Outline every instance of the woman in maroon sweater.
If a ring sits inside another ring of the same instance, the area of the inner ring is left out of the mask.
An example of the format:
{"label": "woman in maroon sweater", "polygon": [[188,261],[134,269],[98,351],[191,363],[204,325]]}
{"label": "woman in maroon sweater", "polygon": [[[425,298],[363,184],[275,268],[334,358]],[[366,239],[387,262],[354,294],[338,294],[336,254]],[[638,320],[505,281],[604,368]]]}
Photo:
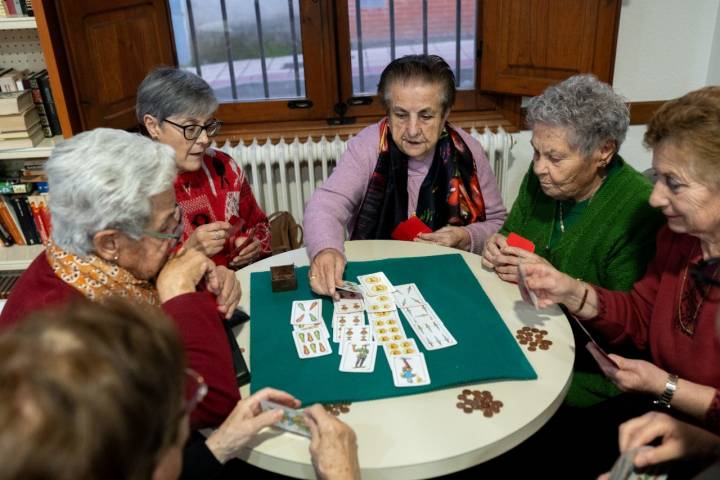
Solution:
{"label": "woman in maroon sweater", "polygon": [[603,370],[622,390],[654,396],[661,407],[673,409],[704,423],[711,430],[720,433],[720,343],[715,336],[714,323],[720,299],[720,287],[698,283],[691,272],[700,265],[712,279],[720,276],[719,269],[704,265],[703,260],[720,256],[720,87],[715,86],[692,92],[661,107],[650,122],[645,137],[645,144],[653,150],[653,164],[656,180],[649,204],[661,209],[669,223],[658,233],[656,255],[645,275],[628,293],[614,292],[573,279],[548,266],[528,263],[522,267],[528,287],[536,293],[541,307],[556,303],[563,303],[573,315],[614,345],[629,342],[648,353],[653,362],[609,355],[618,367],[605,363]]}
{"label": "woman in maroon sweater", "polygon": [[[38,256],[20,278],[0,316],[0,326],[5,327],[23,319],[29,312],[82,297],[101,302],[113,296],[125,297],[138,304],[159,305],[174,320],[182,338],[189,365],[204,377],[209,387],[209,394],[193,413],[191,420],[194,428],[218,426],[234,408],[239,398],[228,339],[223,326],[223,318],[233,312],[240,298],[240,289],[232,271],[214,265],[212,261],[198,251],[188,250],[169,256],[182,228],[173,190],[176,168],[172,149],[136,134],[110,129],[98,129],[80,134],[58,145],[45,165],[52,196],[50,204],[53,223],[52,237],[45,251]],[[195,286],[205,278],[207,290],[199,293]]]}

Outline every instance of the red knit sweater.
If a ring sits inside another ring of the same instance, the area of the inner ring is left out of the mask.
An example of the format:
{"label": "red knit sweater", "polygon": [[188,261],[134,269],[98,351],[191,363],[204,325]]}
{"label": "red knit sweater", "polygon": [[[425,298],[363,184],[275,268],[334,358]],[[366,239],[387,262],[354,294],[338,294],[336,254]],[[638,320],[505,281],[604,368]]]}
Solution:
{"label": "red knit sweater", "polygon": [[253,237],[259,241],[261,246],[260,258],[268,256],[271,252],[269,223],[265,213],[260,209],[244,174],[231,157],[219,150],[209,149],[203,157],[202,169],[192,172],[184,172],[179,174],[175,182],[176,201],[182,208],[185,227],[182,240],[184,243],[198,226],[219,221],[226,221],[233,225],[240,223],[240,231],[226,242],[225,248],[212,258],[216,265],[228,266],[234,257],[234,240],[239,236],[245,236],[255,226]]}
{"label": "red knit sweater", "polygon": [[[687,380],[720,389],[720,344],[715,326],[720,290],[714,287],[703,301],[694,324],[693,334],[685,333],[680,325],[678,311],[682,289],[683,296],[682,311],[686,313],[693,309],[687,297],[689,292],[697,292],[691,274],[685,278],[689,263],[693,264],[701,260],[700,240],[689,235],[672,233],[666,226],[658,232],[655,257],[649,264],[645,275],[635,284],[630,292],[613,292],[597,287],[599,303],[599,316],[585,322],[614,345],[631,340],[638,349],[649,351],[654,364],[667,371]],[[720,432],[720,392],[716,391],[716,396],[707,413],[706,419],[713,430]],[[701,298],[698,292],[694,304],[698,304]]]}
{"label": "red knit sweater", "polygon": [[[228,339],[222,324],[223,320],[216,308],[215,299],[207,292],[183,294],[166,302],[161,307],[174,321],[182,337],[188,365],[203,376],[209,387],[208,394],[191,414],[191,423],[194,428],[214,427],[219,425],[228,415],[239,399],[239,391],[237,387]],[[32,263],[16,283],[8,300],[0,315],[0,330],[19,321],[31,312],[84,298],[82,294],[56,276],[52,270],[43,251]]]}

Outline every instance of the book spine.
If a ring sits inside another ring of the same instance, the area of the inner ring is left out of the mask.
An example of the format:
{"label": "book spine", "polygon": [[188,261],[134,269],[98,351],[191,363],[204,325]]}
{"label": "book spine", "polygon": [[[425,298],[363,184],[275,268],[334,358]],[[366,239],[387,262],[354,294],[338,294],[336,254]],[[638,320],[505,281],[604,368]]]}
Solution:
{"label": "book spine", "polygon": [[27,16],[27,10],[26,1],[24,0],[15,0],[16,4],[16,10],[19,6],[20,11],[21,11],[23,16]]}
{"label": "book spine", "polygon": [[37,75],[28,79],[34,103],[39,116],[45,138],[49,138],[53,136],[53,132],[51,127],[49,121],[37,79]]}
{"label": "book spine", "polygon": [[29,205],[36,228],[39,234],[41,242],[43,245],[47,244],[49,236],[46,228],[40,211],[41,207],[40,203],[37,201],[36,196],[31,196],[26,198]]}
{"label": "book spine", "polygon": [[23,207],[21,197],[17,196],[10,197],[10,203],[18,219],[22,231],[28,245],[32,245],[39,244],[39,236],[35,231],[34,223],[31,218],[28,217],[28,212]]}
{"label": "book spine", "polygon": [[5,246],[10,246],[15,243],[8,229],[5,225],[1,218],[0,220],[0,239]]}
{"label": "book spine", "polygon": [[8,13],[11,17],[17,15],[17,12],[15,10],[14,4],[13,0],[4,0],[5,5]]}
{"label": "book spine", "polygon": [[26,245],[25,239],[21,232],[19,224],[11,211],[6,197],[2,196],[0,199],[0,217],[17,245]]}
{"label": "book spine", "polygon": [[24,3],[24,1],[18,0],[11,0],[13,1],[15,10],[17,15],[24,15],[24,13],[22,9],[21,3]]}
{"label": "book spine", "polygon": [[28,16],[34,16],[34,11],[32,5],[32,0],[25,0],[26,7],[26,11]]}
{"label": "book spine", "polygon": [[62,133],[53,98],[49,83],[49,76],[44,75],[38,79],[38,83],[42,96],[47,118],[53,135],[60,135]]}

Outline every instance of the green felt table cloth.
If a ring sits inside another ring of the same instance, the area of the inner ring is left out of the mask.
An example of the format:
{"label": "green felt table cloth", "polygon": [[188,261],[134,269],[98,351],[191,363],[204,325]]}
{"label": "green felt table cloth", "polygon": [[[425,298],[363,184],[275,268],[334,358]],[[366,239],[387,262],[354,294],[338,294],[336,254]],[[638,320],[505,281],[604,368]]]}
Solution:
{"label": "green felt table cloth", "polygon": [[[322,357],[299,359],[291,333],[290,315],[293,301],[317,298],[311,291],[308,281],[308,267],[297,268],[298,290],[286,292],[272,292],[269,272],[251,273],[251,392],[270,386],[287,391],[301,400],[303,404],[349,402],[386,398],[435,390],[457,385],[504,379],[536,379],[536,374],[499,315],[460,254],[400,258],[361,262],[348,262],[344,278],[355,280],[360,275],[383,271],[394,285],[414,283],[457,340],[458,345],[438,350],[426,351],[400,310],[403,327],[408,337],[415,339],[419,348],[425,355],[431,381],[431,385],[400,388],[394,386],[391,371],[382,348],[379,344],[373,373],[348,373],[339,371],[340,357],[338,351],[340,345],[329,340],[334,353]],[[329,297],[323,297],[322,316],[331,335],[333,307]]]}

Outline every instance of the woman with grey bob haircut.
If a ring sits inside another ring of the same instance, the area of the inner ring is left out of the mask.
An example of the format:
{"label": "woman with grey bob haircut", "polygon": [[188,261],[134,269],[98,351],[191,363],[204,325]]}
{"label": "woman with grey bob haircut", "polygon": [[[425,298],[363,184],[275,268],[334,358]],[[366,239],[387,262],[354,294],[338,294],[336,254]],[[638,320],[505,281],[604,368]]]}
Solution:
{"label": "woman with grey bob haircut", "polygon": [[[629,111],[622,98],[609,86],[591,75],[577,75],[547,89],[540,95],[532,99],[528,105],[527,122],[532,131],[531,145],[534,152],[531,166],[523,181],[517,198],[505,223],[498,233],[486,242],[483,253],[483,263],[505,281],[519,281],[518,264],[528,262],[544,262],[571,276],[609,289],[626,291],[641,277],[654,254],[656,233],[663,222],[663,216],[647,203],[652,187],[649,181],[624,161],[617,151],[624,140],[629,122]],[[597,371],[591,358],[580,349],[576,363],[576,371],[588,368],[588,376],[576,375],[565,403],[576,406],[590,405],[618,392]],[[507,236],[512,232],[534,242],[535,252],[530,252],[508,244]],[[575,340],[583,345],[587,342],[580,333]],[[584,387],[579,379],[589,379]]]}
{"label": "woman with grey bob haircut", "polygon": [[138,120],[150,137],[173,148],[179,173],[175,185],[176,198],[184,213],[184,229],[181,242],[186,248],[193,248],[212,258],[217,265],[239,268],[271,252],[269,223],[265,214],[257,204],[243,171],[228,154],[210,147],[211,138],[218,134],[222,123],[214,117],[218,104],[210,85],[194,73],[170,67],[161,67],[149,73],[138,87],[136,111]]}

